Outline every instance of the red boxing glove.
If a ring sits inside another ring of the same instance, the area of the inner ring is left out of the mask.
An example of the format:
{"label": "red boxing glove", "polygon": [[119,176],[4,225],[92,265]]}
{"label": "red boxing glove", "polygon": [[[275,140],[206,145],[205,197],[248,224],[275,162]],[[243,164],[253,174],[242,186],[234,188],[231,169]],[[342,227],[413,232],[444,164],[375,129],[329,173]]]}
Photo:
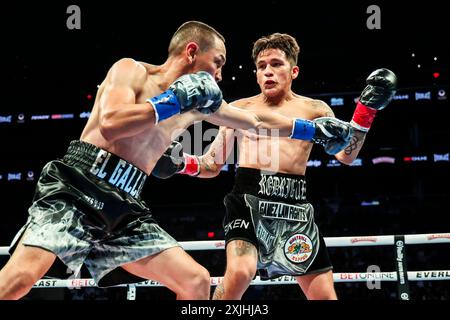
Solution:
{"label": "red boxing glove", "polygon": [[184,153],[183,155],[184,157],[184,161],[185,165],[183,169],[177,173],[181,174],[186,174],[192,176],[196,176],[200,173],[200,169],[199,160],[197,156]]}

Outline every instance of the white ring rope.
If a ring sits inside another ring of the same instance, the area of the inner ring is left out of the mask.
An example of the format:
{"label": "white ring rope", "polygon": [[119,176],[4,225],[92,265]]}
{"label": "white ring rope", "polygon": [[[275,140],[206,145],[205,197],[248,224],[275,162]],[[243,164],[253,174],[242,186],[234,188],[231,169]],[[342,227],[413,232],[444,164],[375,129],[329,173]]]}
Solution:
{"label": "white ring rope", "polygon": [[[371,246],[394,245],[394,235],[381,235],[377,236],[361,236],[339,237],[324,237],[327,247],[339,247],[362,246]],[[405,235],[405,244],[427,244],[446,243],[450,243],[450,233],[439,233],[435,234],[419,234]],[[215,240],[211,241],[191,241],[179,242],[182,247],[187,251],[212,250],[219,250],[224,249],[226,243],[222,240]],[[0,255],[8,255],[8,251],[9,247],[0,247]]]}
{"label": "white ring rope", "polygon": [[[366,273],[334,273],[333,276],[334,282],[365,282],[386,281],[397,282],[397,276],[396,272],[380,272]],[[64,288],[75,289],[89,287],[98,287],[93,279],[70,279],[66,280],[52,279],[41,279],[35,284],[33,288]],[[408,281],[450,280],[450,270],[431,270],[429,271],[408,271]],[[261,280],[258,275],[251,283],[250,285],[276,285],[297,284],[297,282],[293,276],[282,276],[278,278],[270,280]],[[155,281],[150,280],[134,284],[133,285],[137,287],[160,287],[164,286]],[[215,286],[222,283],[223,277],[211,277],[210,285]],[[126,283],[114,287],[127,287]]]}
{"label": "white ring rope", "polygon": [[[362,246],[371,246],[394,245],[394,235],[382,235],[380,236],[362,236],[340,237],[325,237],[324,239],[327,247],[339,247]],[[421,234],[405,235],[405,244],[421,244],[450,243],[450,233],[440,233],[436,234]],[[195,241],[179,242],[186,251],[207,250],[215,250],[224,249],[226,243],[222,240],[217,240],[215,241]]]}
{"label": "white ring rope", "polygon": [[[363,236],[341,237],[332,237],[324,238],[326,243],[327,247],[377,246],[388,245],[394,245],[395,240],[393,235],[384,235],[380,236]],[[334,282],[354,282],[397,281],[397,272],[359,272],[355,273],[333,273]],[[72,289],[86,287],[98,287],[93,279],[79,279],[75,278],[66,280],[52,279],[40,279],[34,286],[34,288],[67,288]],[[405,244],[425,244],[450,243],[450,233],[437,233],[435,234],[421,234],[405,235]],[[408,271],[408,281],[450,280],[450,270],[430,270],[428,271]],[[187,251],[210,250],[220,250],[225,248],[225,241],[221,240],[216,240],[212,241],[193,241],[179,242],[182,247]],[[293,276],[282,276],[278,278],[270,280],[261,280],[258,275],[251,283],[251,285],[273,285],[296,284],[297,282]],[[148,280],[133,285],[137,287],[160,287],[162,285],[155,281]],[[223,277],[211,277],[211,285],[214,286],[222,282]],[[0,255],[8,255],[8,251],[9,247],[0,247]],[[125,284],[116,287],[128,287]]]}
{"label": "white ring rope", "polygon": [[[380,236],[362,236],[340,237],[324,237],[327,247],[339,247],[362,246],[371,246],[394,245],[394,235],[384,235]],[[423,234],[405,235],[405,244],[421,244],[450,243],[450,233],[441,233],[437,234]],[[186,251],[207,250],[217,250],[224,249],[226,243],[222,240],[217,240],[215,241],[193,241],[179,242]]]}

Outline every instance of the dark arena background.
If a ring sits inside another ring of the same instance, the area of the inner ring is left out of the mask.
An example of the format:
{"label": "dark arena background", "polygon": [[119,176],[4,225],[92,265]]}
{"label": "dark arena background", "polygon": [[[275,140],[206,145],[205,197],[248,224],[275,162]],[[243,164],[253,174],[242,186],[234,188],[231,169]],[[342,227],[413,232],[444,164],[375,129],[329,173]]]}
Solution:
{"label": "dark arena background", "polygon": [[[227,102],[258,94],[251,54],[252,43],[261,36],[276,32],[288,33],[296,37],[301,49],[299,58],[300,76],[293,84],[293,92],[328,102],[338,118],[349,121],[355,108],[355,100],[365,85],[365,79],[374,69],[386,67],[398,75],[399,88],[391,104],[378,113],[357,161],[351,166],[341,165],[319,147],[314,147],[307,168],[308,199],[316,208],[316,221],[325,238],[348,237],[347,245],[328,248],[335,272],[340,278],[334,284],[340,300],[399,300],[406,291],[410,300],[448,300],[450,296],[450,189],[449,176],[450,130],[449,126],[450,108],[448,96],[450,92],[448,35],[450,15],[442,2],[369,2],[341,1],[326,3],[315,1],[193,1],[183,2],[125,1],[121,2],[69,1],[18,3],[1,6],[1,70],[2,82],[0,112],[0,245],[3,249],[0,259],[0,268],[7,260],[6,249],[21,226],[25,223],[39,174],[46,162],[63,156],[70,140],[78,139],[92,108],[97,89],[112,64],[120,58],[129,57],[154,64],[164,63],[171,34],[186,20],[206,21],[226,37],[227,59],[220,85]],[[184,176],[163,180],[150,176],[142,193],[159,224],[179,241],[223,240],[222,220],[224,215],[223,197],[233,186],[235,167],[231,162],[215,179],[200,179]],[[90,287],[76,289],[56,288],[49,282],[40,282],[23,300],[126,300],[133,288],[135,300],[175,300],[174,293],[163,287],[121,287],[106,289]],[[288,284],[252,285],[244,295],[243,300],[305,300],[298,284]],[[222,276],[225,269],[225,255],[222,249],[189,252],[195,259],[209,270],[213,278]],[[212,138],[202,134],[215,126],[203,123],[187,130],[207,148]],[[71,5],[77,5],[81,12],[79,29],[68,28]],[[370,5],[377,5],[381,12],[379,29],[370,24]],[[374,236],[393,236],[388,244],[376,244],[382,239]],[[405,286],[399,280],[407,270],[409,279]],[[402,236],[407,240],[404,248],[395,245]],[[371,281],[359,280],[376,271]]]}

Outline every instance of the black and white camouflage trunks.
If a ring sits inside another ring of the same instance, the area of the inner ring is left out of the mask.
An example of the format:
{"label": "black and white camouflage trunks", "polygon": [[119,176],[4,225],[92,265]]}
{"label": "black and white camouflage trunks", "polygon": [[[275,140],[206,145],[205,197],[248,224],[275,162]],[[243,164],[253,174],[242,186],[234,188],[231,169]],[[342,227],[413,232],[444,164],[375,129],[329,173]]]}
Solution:
{"label": "black and white camouflage trunks", "polygon": [[271,279],[283,275],[299,276],[312,273],[321,273],[332,269],[325,243],[314,220],[314,210],[312,205],[306,201],[306,181],[304,177],[290,174],[266,172],[250,168],[238,167],[236,176],[234,188],[225,198],[226,215],[224,219],[225,240],[227,244],[233,240],[244,240],[253,244],[258,250],[258,263],[257,268],[261,279]]}
{"label": "black and white camouflage trunks", "polygon": [[[180,245],[176,240],[160,227],[152,217],[149,208],[139,196],[147,176],[144,172],[117,156],[88,143],[80,141],[72,141],[63,159],[48,162],[43,169],[36,187],[33,203],[29,209],[29,216],[26,223],[17,234],[12,243],[9,253],[12,253],[21,238],[23,245],[42,248],[54,253],[58,258],[48,273],[61,279],[76,276],[84,265],[99,286],[109,286],[124,283],[138,282],[144,280],[127,272],[120,266]],[[66,268],[57,268],[58,263]]]}

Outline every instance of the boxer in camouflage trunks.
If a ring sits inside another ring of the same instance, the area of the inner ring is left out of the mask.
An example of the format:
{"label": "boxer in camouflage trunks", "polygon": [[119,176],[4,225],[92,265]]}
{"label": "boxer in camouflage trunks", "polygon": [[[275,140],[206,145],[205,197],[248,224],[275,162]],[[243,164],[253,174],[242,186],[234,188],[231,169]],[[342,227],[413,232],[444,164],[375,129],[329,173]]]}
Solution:
{"label": "boxer in camouflage trunks", "polygon": [[[189,175],[205,178],[217,176],[231,153],[236,137],[239,168],[237,170],[234,188],[224,199],[226,210],[224,225],[226,245],[226,269],[223,282],[216,287],[213,299],[240,299],[258,270],[262,279],[268,279],[282,275],[293,275],[308,299],[337,299],[333,281],[332,267],[324,241],[315,223],[313,206],[306,201],[306,183],[305,176],[308,160],[313,144],[307,139],[297,141],[281,137],[267,137],[256,134],[251,130],[236,130],[222,126],[206,154],[200,157],[182,153],[179,143],[174,142],[170,148],[178,153],[165,154],[158,162],[154,170],[155,175],[166,178],[176,173],[187,174],[170,163],[190,163]],[[300,49],[295,39],[287,34],[275,33],[259,39],[254,43],[252,55],[256,69],[256,78],[261,90],[260,94],[233,102],[233,106],[254,112],[264,110],[300,119],[308,119],[329,133],[332,127],[342,125],[337,123],[330,126],[330,119],[335,119],[333,111],[325,102],[298,95],[291,90],[292,81],[299,75],[297,60]],[[354,129],[350,137],[351,141],[348,146],[342,144],[346,136],[335,137],[324,144],[326,152],[345,164],[351,164],[358,155],[377,110],[384,109],[395,94],[396,82],[395,74],[386,69],[377,69],[366,79],[367,85],[361,94],[351,122]]]}

